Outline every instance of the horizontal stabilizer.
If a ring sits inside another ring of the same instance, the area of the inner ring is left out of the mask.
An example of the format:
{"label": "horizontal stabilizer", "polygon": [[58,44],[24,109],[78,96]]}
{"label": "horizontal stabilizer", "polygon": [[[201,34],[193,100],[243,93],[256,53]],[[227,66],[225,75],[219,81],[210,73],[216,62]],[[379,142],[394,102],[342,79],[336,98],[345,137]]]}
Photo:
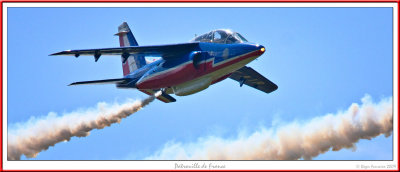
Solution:
{"label": "horizontal stabilizer", "polygon": [[75,82],[70,84],[69,86],[76,85],[85,85],[102,84],[122,84],[127,82],[130,80],[127,78],[121,78],[117,79],[109,79],[101,80],[85,81]]}
{"label": "horizontal stabilizer", "polygon": [[244,66],[238,70],[233,73],[232,74],[229,78],[230,78],[239,82],[240,86],[244,84],[264,92],[266,93],[270,93],[276,90],[277,90],[278,86],[266,78],[250,67]]}

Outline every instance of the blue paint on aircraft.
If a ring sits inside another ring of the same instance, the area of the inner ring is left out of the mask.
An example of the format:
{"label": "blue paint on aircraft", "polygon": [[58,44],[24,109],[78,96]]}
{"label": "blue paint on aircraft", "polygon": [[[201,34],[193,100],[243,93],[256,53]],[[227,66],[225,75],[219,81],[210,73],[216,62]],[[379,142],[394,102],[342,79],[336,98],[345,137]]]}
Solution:
{"label": "blue paint on aircraft", "polygon": [[[239,82],[240,87],[244,84],[264,92],[269,93],[274,91],[279,87],[251,68],[244,66],[248,63],[262,55],[265,51],[265,47],[261,45],[248,42],[243,36],[236,32],[229,30],[215,30],[196,37],[188,43],[146,46],[139,46],[128,25],[124,22],[119,28],[119,34],[121,47],[113,48],[87,49],[62,51],[50,55],[72,55],[76,56],[85,55],[96,55],[99,59],[99,55],[119,55],[123,57],[125,53],[134,57],[130,64],[123,64],[124,72],[129,71],[123,78],[115,79],[91,81],[75,82],[70,85],[95,84],[107,84],[114,83],[119,88],[129,88],[138,89],[147,94],[152,94],[158,90],[162,90],[163,94],[157,98],[164,102],[173,102],[176,100],[167,94],[175,94],[179,96],[189,95],[204,90],[210,85],[221,81],[229,77]],[[145,56],[160,56],[163,58],[148,64],[145,62]],[[129,41],[130,46],[122,46],[124,39]],[[128,69],[136,69],[131,71]]]}

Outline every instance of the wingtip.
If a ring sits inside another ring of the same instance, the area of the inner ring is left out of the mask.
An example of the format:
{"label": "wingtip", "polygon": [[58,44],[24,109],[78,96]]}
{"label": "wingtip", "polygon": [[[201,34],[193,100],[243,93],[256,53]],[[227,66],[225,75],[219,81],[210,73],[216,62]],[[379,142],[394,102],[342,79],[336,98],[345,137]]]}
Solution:
{"label": "wingtip", "polygon": [[49,56],[62,55],[66,53],[68,53],[72,51],[70,50],[65,50],[63,51],[57,52],[49,55]]}
{"label": "wingtip", "polygon": [[59,52],[58,52],[50,54],[49,56],[54,56],[59,55],[63,53],[63,51]]}
{"label": "wingtip", "polygon": [[278,88],[278,86],[276,85],[274,85],[270,92],[267,93],[271,93],[277,90]]}

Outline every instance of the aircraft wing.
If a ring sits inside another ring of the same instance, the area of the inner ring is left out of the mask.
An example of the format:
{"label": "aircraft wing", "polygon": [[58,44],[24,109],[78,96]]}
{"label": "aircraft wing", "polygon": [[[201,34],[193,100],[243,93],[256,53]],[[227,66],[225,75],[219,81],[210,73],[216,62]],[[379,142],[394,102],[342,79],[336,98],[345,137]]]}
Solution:
{"label": "aircraft wing", "polygon": [[241,87],[244,84],[264,92],[266,93],[270,93],[274,91],[278,88],[278,86],[266,78],[250,67],[244,66],[238,70],[233,73],[232,74],[229,78],[230,78],[239,82]]}
{"label": "aircraft wing", "polygon": [[198,42],[191,43],[171,44],[163,45],[141,46],[118,47],[114,48],[87,49],[73,50],[68,50],[55,53],[49,55],[55,56],[60,55],[69,55],[77,57],[81,55],[87,55],[94,56],[96,61],[102,55],[120,55],[118,56],[125,55],[127,58],[130,55],[138,54],[149,55],[159,55],[166,60],[175,58],[185,53],[195,50],[198,46]]}

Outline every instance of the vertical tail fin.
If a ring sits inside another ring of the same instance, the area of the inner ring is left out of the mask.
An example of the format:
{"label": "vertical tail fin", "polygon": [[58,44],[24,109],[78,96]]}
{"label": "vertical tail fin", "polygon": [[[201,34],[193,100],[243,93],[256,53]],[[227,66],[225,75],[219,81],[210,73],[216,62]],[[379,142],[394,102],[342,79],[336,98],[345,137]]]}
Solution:
{"label": "vertical tail fin", "polygon": [[[147,64],[143,55],[134,55],[124,54],[122,55],[121,55],[123,71],[123,76],[127,75],[137,69],[142,67],[143,66]],[[114,35],[119,36],[120,47],[134,46],[138,46],[138,44],[127,23],[123,22],[118,28],[118,33]]]}

